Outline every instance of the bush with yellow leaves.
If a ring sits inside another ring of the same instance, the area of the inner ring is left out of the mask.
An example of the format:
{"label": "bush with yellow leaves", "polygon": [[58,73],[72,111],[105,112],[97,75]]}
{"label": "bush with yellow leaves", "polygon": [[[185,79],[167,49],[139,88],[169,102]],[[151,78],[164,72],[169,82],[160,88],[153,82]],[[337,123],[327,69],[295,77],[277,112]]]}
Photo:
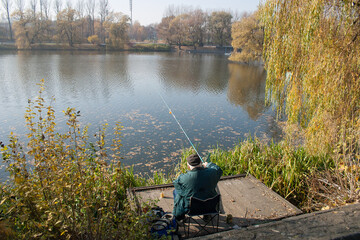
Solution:
{"label": "bush with yellow leaves", "polygon": [[12,132],[9,138],[9,144],[1,147],[2,156],[7,164],[7,169],[10,174],[10,180],[1,186],[0,223],[8,222],[8,226],[12,228],[19,239],[148,239],[148,231],[146,215],[141,216],[130,208],[126,195],[127,188],[137,185],[138,181],[130,171],[120,167],[121,127],[118,123],[114,130],[115,135],[110,148],[105,145],[105,125],[97,134],[97,141],[91,145],[88,140],[87,128],[80,130],[78,118],[81,112],[69,107],[64,113],[67,118],[68,130],[64,133],[56,133],[55,114],[52,106],[46,107],[42,94],[44,90],[44,80],[40,84],[39,96],[34,101],[30,101],[25,116],[28,132],[28,143],[26,147],[21,145],[17,137]]}

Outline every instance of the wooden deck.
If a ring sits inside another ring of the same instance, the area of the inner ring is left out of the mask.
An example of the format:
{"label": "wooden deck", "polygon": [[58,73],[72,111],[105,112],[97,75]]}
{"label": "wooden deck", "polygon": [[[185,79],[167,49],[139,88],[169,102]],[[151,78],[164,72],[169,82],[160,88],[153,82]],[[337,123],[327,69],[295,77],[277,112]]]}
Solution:
{"label": "wooden deck", "polygon": [[[296,215],[302,213],[300,210],[271,190],[258,180],[250,175],[237,175],[235,176],[222,177],[218,184],[218,188],[221,195],[221,210],[219,229],[221,231],[257,224]],[[141,205],[145,203],[154,203],[158,206],[162,207],[166,212],[172,212],[173,206],[173,184],[160,185],[136,188],[132,188],[129,193],[131,198],[135,200],[137,207],[141,208]],[[226,223],[230,215],[233,217],[231,223]],[[180,234],[183,234],[181,227]]]}

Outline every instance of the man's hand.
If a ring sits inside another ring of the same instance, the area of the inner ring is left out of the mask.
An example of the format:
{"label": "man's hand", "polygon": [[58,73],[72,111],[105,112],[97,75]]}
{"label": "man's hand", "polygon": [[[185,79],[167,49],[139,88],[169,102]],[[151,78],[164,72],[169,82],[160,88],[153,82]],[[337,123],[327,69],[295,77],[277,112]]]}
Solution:
{"label": "man's hand", "polygon": [[203,165],[205,167],[207,167],[208,163],[209,162],[204,162]]}

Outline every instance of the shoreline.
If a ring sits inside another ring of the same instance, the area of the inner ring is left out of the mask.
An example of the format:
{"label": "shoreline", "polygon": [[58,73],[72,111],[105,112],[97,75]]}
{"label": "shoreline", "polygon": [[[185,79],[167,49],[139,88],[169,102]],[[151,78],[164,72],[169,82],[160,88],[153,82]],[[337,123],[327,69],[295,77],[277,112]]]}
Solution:
{"label": "shoreline", "polygon": [[223,47],[215,46],[206,46],[194,48],[193,46],[182,46],[180,50],[177,46],[171,46],[166,44],[158,43],[142,43],[136,44],[130,43],[128,47],[123,49],[119,49],[107,48],[106,45],[82,44],[74,44],[72,47],[66,44],[51,43],[47,43],[35,44],[28,48],[21,49],[17,48],[15,42],[0,42],[0,51],[40,51],[83,51],[106,52],[177,52],[181,53],[204,54],[221,54],[230,55],[232,48],[227,46]]}
{"label": "shoreline", "polygon": [[35,44],[28,48],[17,48],[16,44],[7,42],[2,44],[0,41],[0,51],[12,50],[19,51],[43,51],[41,50],[48,51],[81,51],[114,52],[137,52],[141,51],[142,52],[169,52],[173,50],[170,46],[163,44],[145,43],[147,44],[139,44],[123,49],[114,49],[108,48],[104,45],[82,44],[75,44],[72,46],[65,44],[49,43]]}

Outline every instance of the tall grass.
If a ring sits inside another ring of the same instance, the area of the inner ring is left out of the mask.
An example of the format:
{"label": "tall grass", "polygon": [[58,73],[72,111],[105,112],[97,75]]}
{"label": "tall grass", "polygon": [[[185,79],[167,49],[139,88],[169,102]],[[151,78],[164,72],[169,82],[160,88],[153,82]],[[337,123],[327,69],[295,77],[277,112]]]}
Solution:
{"label": "tall grass", "polygon": [[[257,138],[250,138],[240,143],[230,150],[225,150],[218,148],[212,149],[211,161],[222,167],[224,175],[245,174],[250,174],[257,178],[270,188],[297,206],[308,211],[312,210],[312,206],[309,206],[310,179],[318,172],[323,172],[334,167],[333,159],[326,155],[320,156],[314,156],[306,152],[304,148],[295,148],[289,145],[284,141],[277,144],[273,143],[269,145],[262,142]],[[191,149],[185,150],[179,170],[181,172],[186,171],[186,157],[192,153]]]}

